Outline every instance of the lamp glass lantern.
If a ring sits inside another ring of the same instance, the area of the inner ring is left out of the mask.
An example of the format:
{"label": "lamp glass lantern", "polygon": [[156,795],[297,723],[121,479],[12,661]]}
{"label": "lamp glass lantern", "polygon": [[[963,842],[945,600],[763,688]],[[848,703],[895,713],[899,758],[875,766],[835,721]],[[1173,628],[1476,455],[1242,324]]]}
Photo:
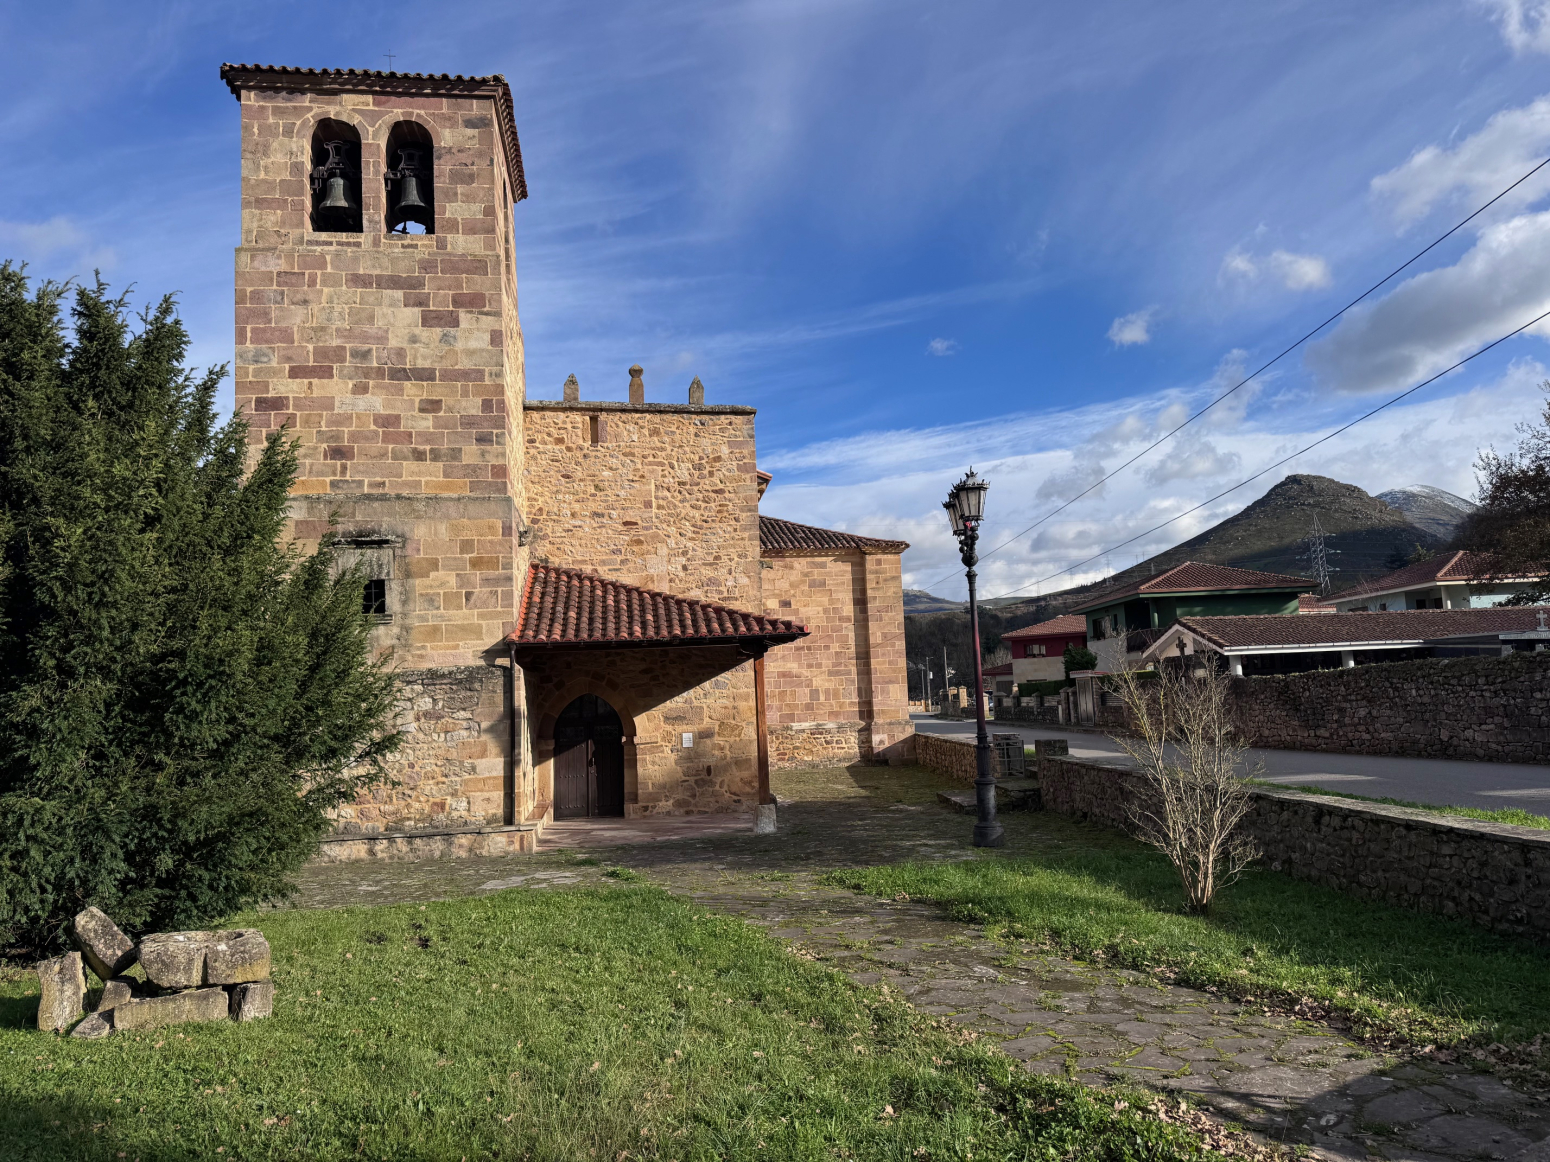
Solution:
{"label": "lamp glass lantern", "polygon": [[949,513],[954,535],[961,538],[973,528],[977,528],[983,515],[985,494],[988,489],[988,483],[977,476],[971,467],[966,476],[954,485],[944,506]]}

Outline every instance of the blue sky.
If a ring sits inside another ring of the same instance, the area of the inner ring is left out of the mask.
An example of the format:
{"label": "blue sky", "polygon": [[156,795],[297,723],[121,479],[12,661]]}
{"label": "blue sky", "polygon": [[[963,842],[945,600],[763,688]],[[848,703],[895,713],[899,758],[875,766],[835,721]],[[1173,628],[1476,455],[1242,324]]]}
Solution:
{"label": "blue sky", "polygon": [[[761,464],[776,474],[764,508],[775,515],[911,540],[906,582],[961,594],[939,499],[970,461],[991,479],[989,540],[999,542],[1124,459],[1173,418],[1328,314],[1550,152],[1550,4],[1543,0],[1203,3],[784,2],[359,4],[9,4],[0,10],[0,255],[26,259],[40,277],[103,275],[144,295],[178,290],[200,364],[230,359],[232,250],[237,234],[237,106],[216,75],[221,61],[376,67],[508,76],[532,194],[515,212],[530,395],[554,398],[572,371],[590,398],[623,398],[632,361],[647,367],[648,398],[679,399],[698,374],[711,401],[757,405]],[[1526,186],[1269,378],[981,568],[989,593],[1024,586],[1179,513],[1550,306],[1550,177]],[[1372,490],[1423,482],[1469,495],[1475,454],[1536,411],[1547,336],[1526,334],[1369,423],[1144,541],[1041,587],[1046,591],[1129,564],[1238,509],[1288,471],[1325,472]]]}

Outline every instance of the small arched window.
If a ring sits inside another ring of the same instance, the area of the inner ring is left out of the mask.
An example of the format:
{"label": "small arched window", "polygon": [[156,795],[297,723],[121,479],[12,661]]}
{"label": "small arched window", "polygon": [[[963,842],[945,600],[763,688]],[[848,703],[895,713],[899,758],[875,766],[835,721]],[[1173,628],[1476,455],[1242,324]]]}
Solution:
{"label": "small arched window", "polygon": [[433,235],[435,222],[434,147],[428,131],[415,121],[400,121],[392,127],[387,140],[386,156],[387,168],[384,175],[387,208],[386,225],[389,232]]}
{"label": "small arched window", "polygon": [[325,118],[319,122],[313,132],[311,181],[312,199],[311,225],[315,231],[358,233],[362,231],[361,186],[361,142],[359,132],[348,123]]}

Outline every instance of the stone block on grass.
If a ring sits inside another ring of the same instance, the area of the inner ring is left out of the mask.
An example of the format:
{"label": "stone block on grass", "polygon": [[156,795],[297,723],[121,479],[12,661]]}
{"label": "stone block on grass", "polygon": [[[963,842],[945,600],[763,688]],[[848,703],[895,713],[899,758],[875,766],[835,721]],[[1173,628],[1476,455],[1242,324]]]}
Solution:
{"label": "stone block on grass", "polygon": [[205,981],[210,984],[232,985],[268,980],[271,967],[271,951],[266,939],[259,930],[232,930],[213,933],[205,953]]}
{"label": "stone block on grass", "polygon": [[121,974],[136,962],[136,946],[105,913],[95,907],[88,907],[75,916],[72,925],[73,936],[85,959],[86,964],[101,980],[106,981]]}
{"label": "stone block on grass", "polygon": [[208,944],[213,933],[201,931],[188,931],[149,935],[142,940],[140,948],[140,962],[148,980],[159,987],[177,989],[191,988],[204,984],[205,961]]}
{"label": "stone block on grass", "polygon": [[230,987],[230,1015],[233,1020],[243,1022],[265,1018],[272,1016],[274,991],[274,983],[268,979],[254,982],[238,984]]}
{"label": "stone block on grass", "polygon": [[173,993],[164,996],[138,999],[120,1005],[112,1011],[114,1028],[119,1031],[157,1028],[179,1023],[228,1020],[230,1004],[226,990],[218,986]]}
{"label": "stone block on grass", "polygon": [[37,968],[41,991],[37,1022],[38,1028],[43,1031],[60,1031],[70,1026],[81,1014],[86,993],[82,957],[79,952],[73,952],[38,963]]}
{"label": "stone block on grass", "polygon": [[111,1011],[104,1013],[100,1011],[89,1015],[72,1030],[71,1037],[81,1039],[99,1039],[109,1035],[113,1032],[112,1015]]}
{"label": "stone block on grass", "polygon": [[94,1011],[98,1013],[105,1013],[133,999],[135,982],[132,978],[122,977],[115,977],[106,982]]}

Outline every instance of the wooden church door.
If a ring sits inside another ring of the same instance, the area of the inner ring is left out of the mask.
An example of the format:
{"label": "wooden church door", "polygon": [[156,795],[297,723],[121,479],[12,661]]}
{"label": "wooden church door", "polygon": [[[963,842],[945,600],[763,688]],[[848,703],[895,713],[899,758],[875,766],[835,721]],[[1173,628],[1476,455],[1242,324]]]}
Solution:
{"label": "wooden church door", "polygon": [[613,708],[604,699],[588,694],[575,699],[560,715],[555,727],[554,776],[554,813],[556,819],[602,816],[624,816],[624,774],[622,722]]}

